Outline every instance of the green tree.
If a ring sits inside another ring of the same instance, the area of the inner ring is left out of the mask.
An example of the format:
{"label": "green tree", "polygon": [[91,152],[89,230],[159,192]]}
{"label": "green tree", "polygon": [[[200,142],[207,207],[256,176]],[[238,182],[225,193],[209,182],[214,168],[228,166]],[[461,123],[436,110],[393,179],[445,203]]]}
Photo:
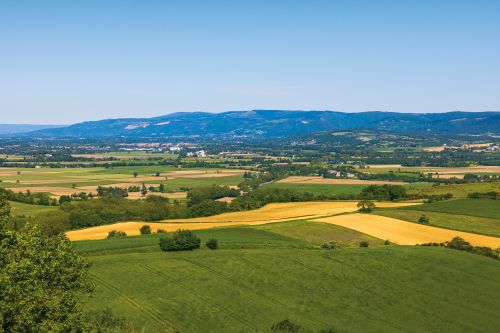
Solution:
{"label": "green tree", "polygon": [[430,223],[430,219],[424,214],[420,216],[418,220],[418,223],[423,224],[428,224]]}
{"label": "green tree", "polygon": [[144,183],[142,185],[141,191],[141,195],[144,196],[148,193],[148,191]]}
{"label": "green tree", "polygon": [[51,237],[47,237],[38,226],[34,226],[22,233],[11,231],[0,231],[0,331],[5,332],[78,332],[85,331],[85,324],[82,318],[84,301],[94,288],[88,271],[89,263],[75,253],[75,245],[61,235]]}
{"label": "green tree", "polygon": [[375,203],[369,200],[362,200],[358,202],[357,206],[359,209],[359,211],[368,213],[372,211],[375,207]]}
{"label": "green tree", "polygon": [[10,214],[11,208],[9,203],[7,199],[4,195],[0,195],[0,230],[4,229],[7,223],[9,222],[10,218]]}
{"label": "green tree", "polygon": [[138,172],[134,172],[133,174],[134,178],[137,178],[138,174]]}
{"label": "green tree", "polygon": [[144,235],[145,234],[151,234],[152,230],[151,232],[151,227],[148,225],[143,225],[140,229],[140,234]]}
{"label": "green tree", "polygon": [[215,239],[209,239],[206,243],[206,245],[208,248],[213,250],[218,249],[218,241]]}
{"label": "green tree", "polygon": [[171,236],[169,235],[160,239],[160,247],[162,251],[176,251],[191,250],[200,248],[201,240],[194,234],[189,230],[182,230],[178,229],[180,230],[175,231]]}

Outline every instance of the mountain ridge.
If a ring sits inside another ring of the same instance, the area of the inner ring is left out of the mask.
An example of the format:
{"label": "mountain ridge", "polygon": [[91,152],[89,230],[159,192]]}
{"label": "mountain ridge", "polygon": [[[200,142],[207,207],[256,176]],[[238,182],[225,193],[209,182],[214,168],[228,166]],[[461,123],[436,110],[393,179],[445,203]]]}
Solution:
{"label": "mountain ridge", "polygon": [[356,113],[349,113],[337,111],[314,111],[268,110],[251,110],[247,111],[229,111],[220,113],[198,112],[180,112],[149,118],[117,118],[83,122],[64,127],[38,130],[27,134],[33,136],[82,137],[215,137],[238,138],[236,137],[259,138],[285,137],[300,134],[331,130],[364,129],[381,130],[390,132],[413,133],[427,133],[439,134],[451,131],[470,135],[479,134],[500,134],[500,112],[493,111],[481,112],[469,112],[457,111],[442,113],[403,113],[380,111],[371,111]]}

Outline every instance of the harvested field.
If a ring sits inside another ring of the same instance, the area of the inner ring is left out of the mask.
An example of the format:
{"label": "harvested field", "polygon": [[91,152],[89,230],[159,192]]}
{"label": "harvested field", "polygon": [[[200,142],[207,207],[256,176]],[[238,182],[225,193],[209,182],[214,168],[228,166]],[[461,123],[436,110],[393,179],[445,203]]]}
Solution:
{"label": "harvested field", "polygon": [[324,178],[316,176],[292,176],[277,182],[282,183],[289,183],[312,184],[325,184],[338,185],[342,184],[347,185],[381,185],[385,184],[402,185],[407,184],[403,182],[387,181],[370,180],[348,179],[344,179]]}
{"label": "harvested field", "polygon": [[[357,202],[298,202],[294,203],[277,203],[269,204],[260,209],[249,211],[226,213],[213,216],[188,219],[165,220],[160,223],[134,222],[126,222],[72,231],[66,233],[69,239],[74,240],[83,240],[102,239],[106,237],[109,231],[114,230],[119,230],[124,231],[129,235],[138,235],[140,227],[145,224],[149,224],[153,230],[159,229],[164,229],[169,231],[181,228],[194,230],[225,226],[244,225],[255,225],[292,220],[308,218],[317,218],[340,213],[353,212],[357,210]],[[376,204],[379,207],[397,207],[415,205],[415,203],[403,203],[381,202]]]}
{"label": "harvested field", "polygon": [[317,222],[329,223],[352,229],[381,239],[386,239],[401,245],[414,245],[432,242],[438,243],[448,241],[458,236],[477,246],[487,246],[495,249],[500,247],[500,238],[487,236],[422,225],[404,221],[388,217],[366,214],[352,214],[350,215],[345,215],[329,217],[313,220]]}

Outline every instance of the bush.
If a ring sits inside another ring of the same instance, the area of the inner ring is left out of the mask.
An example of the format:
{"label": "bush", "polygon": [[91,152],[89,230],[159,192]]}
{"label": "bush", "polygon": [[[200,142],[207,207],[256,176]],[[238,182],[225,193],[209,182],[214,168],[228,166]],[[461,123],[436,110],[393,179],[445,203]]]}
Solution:
{"label": "bush", "polygon": [[363,200],[358,202],[357,207],[358,207],[360,212],[370,213],[375,207],[375,205],[372,201],[368,200]]}
{"label": "bush", "polygon": [[283,321],[276,323],[271,326],[271,332],[276,333],[298,333],[302,331],[302,327],[294,323],[288,319],[283,320]]}
{"label": "bush", "polygon": [[384,243],[384,245],[391,245],[391,242],[389,240],[385,240]]}
{"label": "bush", "polygon": [[108,233],[107,239],[109,239],[117,237],[123,237],[128,235],[126,233],[122,231],[113,230]]}
{"label": "bush", "polygon": [[334,241],[331,241],[323,243],[321,247],[327,249],[331,249],[331,250],[335,249],[337,245],[336,244]]}
{"label": "bush", "polygon": [[206,245],[208,248],[213,250],[218,249],[218,241],[215,239],[209,239],[206,243]]}
{"label": "bush", "polygon": [[149,225],[143,225],[140,229],[140,233],[141,235],[150,234],[152,233],[151,228]]}
{"label": "bush", "polygon": [[430,223],[430,219],[424,214],[419,217],[418,222],[420,224],[428,224]]}
{"label": "bush", "polygon": [[365,248],[369,247],[369,243],[366,241],[362,241],[359,243],[359,247]]}
{"label": "bush", "polygon": [[167,232],[163,229],[157,229],[156,233],[158,234],[162,233],[166,233]]}
{"label": "bush", "polygon": [[176,251],[191,250],[200,248],[201,240],[197,237],[189,230],[181,230],[179,229],[172,234],[172,236],[162,237],[160,240],[160,247],[162,251]]}

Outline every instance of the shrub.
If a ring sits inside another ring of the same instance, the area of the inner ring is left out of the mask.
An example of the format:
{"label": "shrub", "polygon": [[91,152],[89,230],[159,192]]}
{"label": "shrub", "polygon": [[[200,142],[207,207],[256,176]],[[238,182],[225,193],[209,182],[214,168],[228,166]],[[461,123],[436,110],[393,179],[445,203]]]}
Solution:
{"label": "shrub", "polygon": [[148,225],[143,225],[140,229],[140,234],[143,235],[147,234],[151,234],[152,230],[151,232],[151,227]]}
{"label": "shrub", "polygon": [[331,241],[323,243],[321,247],[327,249],[331,249],[331,250],[335,249],[337,245],[336,244],[334,241]]}
{"label": "shrub", "polygon": [[365,248],[369,247],[369,243],[366,241],[362,241],[359,243],[359,247],[363,247]]}
{"label": "shrub", "polygon": [[167,232],[163,229],[157,229],[156,233],[158,234],[162,233],[166,233]]}
{"label": "shrub", "polygon": [[108,233],[107,239],[109,239],[117,237],[123,237],[128,235],[126,233],[122,231],[113,230]]}
{"label": "shrub", "polygon": [[389,240],[385,240],[384,243],[384,245],[391,245],[391,242]]}
{"label": "shrub", "polygon": [[360,212],[364,212],[369,213],[375,208],[375,204],[371,201],[367,200],[363,200],[358,202],[357,207],[358,207]]}
{"label": "shrub", "polygon": [[419,217],[418,222],[420,224],[428,224],[430,223],[430,219],[424,214]]}
{"label": "shrub", "polygon": [[218,249],[218,241],[215,239],[209,239],[206,243],[206,245],[208,248],[213,250]]}
{"label": "shrub", "polygon": [[162,237],[160,240],[160,247],[162,251],[178,251],[198,249],[200,246],[201,240],[197,237],[189,230],[181,230],[179,229],[172,234],[172,236]]}
{"label": "shrub", "polygon": [[283,321],[276,323],[271,326],[271,332],[276,333],[297,333],[301,332],[302,328],[288,319],[283,320]]}

